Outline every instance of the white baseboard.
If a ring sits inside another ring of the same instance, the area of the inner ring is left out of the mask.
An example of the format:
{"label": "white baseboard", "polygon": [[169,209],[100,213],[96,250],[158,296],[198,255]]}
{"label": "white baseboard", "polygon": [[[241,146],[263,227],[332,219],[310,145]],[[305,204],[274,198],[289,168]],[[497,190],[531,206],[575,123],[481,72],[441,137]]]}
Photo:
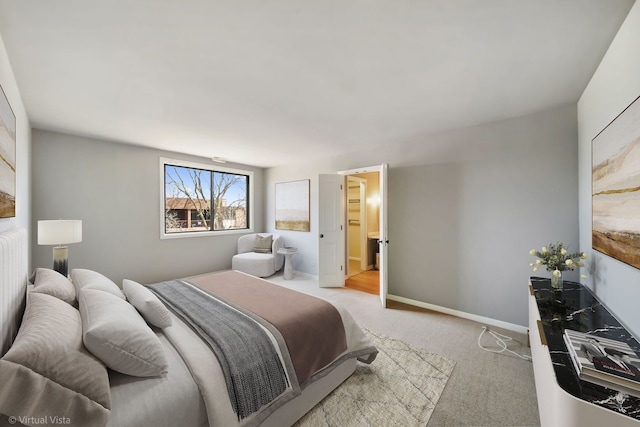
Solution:
{"label": "white baseboard", "polygon": [[[399,296],[388,294],[387,299],[423,308],[430,310],[447,314],[458,317],[463,318],[487,325],[493,326],[520,333],[526,334],[528,331],[528,327],[510,323],[482,316],[477,315],[432,304]],[[317,281],[319,276],[295,270],[294,275],[298,278],[304,278]]]}
{"label": "white baseboard", "polygon": [[452,309],[407,298],[389,294],[386,297],[391,300],[435,311],[478,322],[484,324],[494,326],[516,332],[526,334],[528,330],[528,327],[510,323],[486,317],[460,311]]}

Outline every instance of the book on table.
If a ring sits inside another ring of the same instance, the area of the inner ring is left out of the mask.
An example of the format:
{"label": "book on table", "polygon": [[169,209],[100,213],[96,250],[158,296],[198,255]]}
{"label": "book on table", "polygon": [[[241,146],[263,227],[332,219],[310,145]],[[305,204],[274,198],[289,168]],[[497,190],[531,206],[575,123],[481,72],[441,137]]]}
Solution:
{"label": "book on table", "polygon": [[640,397],[640,358],[636,353],[626,342],[605,338],[568,329],[564,329],[564,340],[579,377],[584,380]]}

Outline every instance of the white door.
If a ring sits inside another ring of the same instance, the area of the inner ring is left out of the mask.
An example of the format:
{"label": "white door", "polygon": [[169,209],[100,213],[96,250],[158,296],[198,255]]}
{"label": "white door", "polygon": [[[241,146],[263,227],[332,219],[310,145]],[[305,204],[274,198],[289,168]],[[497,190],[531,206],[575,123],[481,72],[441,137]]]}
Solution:
{"label": "white door", "polygon": [[339,287],[344,286],[344,257],[343,208],[343,176],[337,175],[327,175],[321,174],[319,178],[319,215],[318,219],[319,223],[319,287]]}
{"label": "white door", "polygon": [[379,254],[380,287],[380,299],[383,307],[386,307],[386,299],[388,291],[388,246],[389,242],[387,224],[387,177],[388,165],[383,163],[380,167],[380,229]]}

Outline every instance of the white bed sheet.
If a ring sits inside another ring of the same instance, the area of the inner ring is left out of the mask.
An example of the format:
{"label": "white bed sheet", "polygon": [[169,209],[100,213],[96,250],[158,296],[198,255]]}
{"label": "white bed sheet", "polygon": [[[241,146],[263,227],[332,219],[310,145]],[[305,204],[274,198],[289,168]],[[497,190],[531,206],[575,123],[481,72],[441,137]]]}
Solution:
{"label": "white bed sheet", "polygon": [[112,406],[110,416],[107,427],[141,427],[145,426],[164,427],[186,426],[191,427],[204,427],[209,426],[206,409],[198,387],[181,357],[163,333],[158,330],[156,332],[164,348],[168,364],[168,374],[159,377],[141,378],[118,373],[110,370],[109,375],[111,386],[111,398]]}

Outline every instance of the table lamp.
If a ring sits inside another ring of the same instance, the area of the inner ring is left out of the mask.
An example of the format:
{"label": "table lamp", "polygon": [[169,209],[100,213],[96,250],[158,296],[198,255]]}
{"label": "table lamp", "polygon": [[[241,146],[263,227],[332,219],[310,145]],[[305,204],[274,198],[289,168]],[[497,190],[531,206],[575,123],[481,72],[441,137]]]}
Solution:
{"label": "table lamp", "polygon": [[38,221],[38,245],[58,245],[53,248],[53,269],[66,277],[68,272],[68,248],[64,245],[82,241],[82,220],[46,220]]}

